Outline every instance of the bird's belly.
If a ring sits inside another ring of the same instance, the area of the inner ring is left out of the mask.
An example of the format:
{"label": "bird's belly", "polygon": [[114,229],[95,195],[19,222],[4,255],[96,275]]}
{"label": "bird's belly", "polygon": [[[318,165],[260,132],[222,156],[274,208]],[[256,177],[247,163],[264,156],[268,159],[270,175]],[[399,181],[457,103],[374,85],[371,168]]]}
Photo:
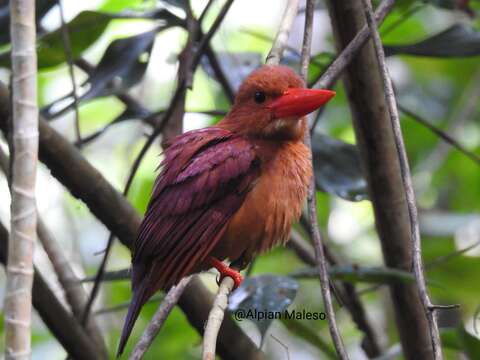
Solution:
{"label": "bird's belly", "polygon": [[235,214],[229,222],[225,233],[211,255],[223,259],[228,258],[233,261],[242,257],[245,261],[249,262],[254,254],[263,252],[280,243],[284,244],[288,240],[292,224],[299,218],[306,195],[308,183],[311,173],[309,158],[302,153],[298,160],[293,159],[292,163],[284,164],[280,163],[264,172],[254,187],[247,196],[241,207]]}

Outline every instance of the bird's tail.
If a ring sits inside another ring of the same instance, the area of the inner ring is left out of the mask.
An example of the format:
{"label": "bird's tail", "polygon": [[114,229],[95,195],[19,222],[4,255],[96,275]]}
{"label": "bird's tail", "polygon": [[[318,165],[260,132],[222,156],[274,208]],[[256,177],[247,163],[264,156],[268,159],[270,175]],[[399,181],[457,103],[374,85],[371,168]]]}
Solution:
{"label": "bird's tail", "polygon": [[140,311],[142,307],[148,299],[147,286],[144,286],[144,284],[140,284],[134,291],[131,303],[130,303],[125,321],[119,343],[117,353],[117,358],[122,355],[123,352],[134,325],[139,315]]}

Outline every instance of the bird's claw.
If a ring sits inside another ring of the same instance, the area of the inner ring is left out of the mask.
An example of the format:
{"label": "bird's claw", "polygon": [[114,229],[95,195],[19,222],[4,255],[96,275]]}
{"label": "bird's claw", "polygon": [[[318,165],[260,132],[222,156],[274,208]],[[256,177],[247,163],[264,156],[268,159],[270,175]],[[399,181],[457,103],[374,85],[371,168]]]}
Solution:
{"label": "bird's claw", "polygon": [[236,270],[231,268],[218,259],[211,257],[210,260],[210,264],[218,270],[220,274],[220,278],[218,279],[217,277],[217,283],[219,286],[221,282],[224,278],[226,276],[230,277],[234,281],[234,285],[233,290],[237,289],[240,285],[243,280],[243,278],[241,274]]}

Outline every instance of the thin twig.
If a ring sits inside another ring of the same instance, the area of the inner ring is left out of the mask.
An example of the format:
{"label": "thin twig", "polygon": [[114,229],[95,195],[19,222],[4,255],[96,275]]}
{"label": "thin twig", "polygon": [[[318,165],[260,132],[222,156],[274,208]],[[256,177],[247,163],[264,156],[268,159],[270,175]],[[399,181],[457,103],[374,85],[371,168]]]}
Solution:
{"label": "thin twig", "polygon": [[419,115],[413,112],[400,104],[398,104],[398,109],[406,115],[422,125],[428,129],[442,139],[447,143],[455,148],[480,166],[480,156],[469,150],[461,144],[455,139],[446,132],[438,128],[428,121]]}
{"label": "thin twig", "polygon": [[129,358],[131,360],[138,360],[142,359],[166,320],[172,310],[177,303],[185,288],[190,280],[189,276],[188,278],[184,278],[175,286],[171,288],[160,305],[147,327],[144,331],[140,339],[137,343]]}
{"label": "thin twig", "polygon": [[208,12],[211,6],[214,2],[216,0],[209,0],[207,4],[202,11],[202,12],[198,20],[198,21],[200,24],[202,23],[204,18]]}
{"label": "thin twig", "polygon": [[76,142],[80,148],[82,143],[82,140],[80,126],[80,121],[78,105],[79,103],[76,84],[74,69],[74,61],[68,29],[65,19],[64,11],[63,2],[62,0],[58,0],[59,12],[60,12],[61,26],[62,39],[63,45],[72,85],[72,95],[74,103],[75,121],[75,128]]}
{"label": "thin twig", "polygon": [[440,336],[435,315],[435,311],[429,297],[425,282],[421,251],[421,244],[416,204],[408,161],[402,135],[397,107],[393,88],[386,64],[384,51],[373,12],[370,0],[362,0],[365,10],[368,25],[371,31],[374,46],[384,84],[384,91],[395,140],[395,145],[397,150],[400,166],[402,181],[406,198],[410,222],[410,226],[413,255],[413,267],[419,294],[428,320],[433,350],[434,359],[443,359]]}
{"label": "thin twig", "polygon": [[203,338],[203,351],[202,360],[214,360],[216,352],[216,344],[219,330],[223,320],[225,311],[228,305],[228,297],[234,286],[234,282],[232,278],[226,275],[223,279],[220,285],[216,296],[210,312],[208,318]]}
{"label": "thin twig", "polygon": [[34,278],[33,255],[36,238],[36,210],[35,189],[37,168],[39,135],[38,130],[36,36],[35,15],[35,0],[10,0],[10,16],[12,88],[12,128],[10,141],[11,167],[11,230],[9,239],[4,312],[5,332],[5,359],[22,359],[31,357],[31,337],[32,285]]}
{"label": "thin twig", "polygon": [[271,49],[266,59],[266,64],[279,64],[281,58],[286,47],[289,36],[293,23],[298,11],[299,0],[289,0],[282,18],[282,22],[276,36],[275,40]]}
{"label": "thin twig", "polygon": [[193,71],[199,64],[200,60],[204,53],[207,46],[208,45],[223,21],[228,11],[233,3],[233,0],[228,0],[224,5],[220,11],[212,25],[209,30],[205,35],[200,42],[196,50],[193,58],[191,64],[191,70]]}
{"label": "thin twig", "polygon": [[[459,100],[450,114],[446,122],[446,133],[451,134],[456,137],[461,137],[461,132],[460,131],[468,121],[475,118],[475,115],[478,111],[478,98],[480,95],[480,70],[477,70],[471,77],[467,85],[463,88],[459,97]],[[448,154],[450,149],[446,143],[439,143],[425,158],[425,159],[417,168],[429,173],[434,173]]]}
{"label": "thin twig", "polygon": [[[314,175],[312,175],[308,190],[307,203],[309,219],[309,231],[314,244],[317,268],[319,273],[320,283],[324,305],[327,316],[329,329],[337,354],[340,359],[348,359],[348,355],[345,349],[336,321],[330,290],[330,282],[328,274],[327,263],[323,247],[321,235],[318,224],[315,183]],[[304,36],[301,57],[301,77],[306,81],[307,79],[310,56],[313,28],[314,0],[307,0]],[[306,145],[312,154],[310,131],[306,131],[304,140]]]}

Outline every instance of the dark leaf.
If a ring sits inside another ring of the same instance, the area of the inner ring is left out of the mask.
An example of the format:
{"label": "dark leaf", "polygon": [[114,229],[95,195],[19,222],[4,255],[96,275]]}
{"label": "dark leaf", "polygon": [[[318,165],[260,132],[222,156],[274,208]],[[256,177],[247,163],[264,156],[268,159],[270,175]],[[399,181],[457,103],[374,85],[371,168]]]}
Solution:
{"label": "dark leaf", "polygon": [[[298,285],[297,281],[289,277],[269,275],[262,275],[255,277],[249,277],[244,280],[239,288],[230,295],[229,302],[229,311],[232,312],[238,311],[263,313],[282,312],[292,303],[298,290]],[[263,343],[263,337],[274,319],[270,319],[266,318],[261,320],[252,320],[260,331]]]}
{"label": "dark leaf", "polygon": [[398,45],[385,45],[385,51],[387,56],[399,54],[404,54],[420,56],[435,57],[460,57],[475,56],[480,54],[480,32],[465,24],[457,24],[439,33],[414,44]]}
{"label": "dark leaf", "polygon": [[[140,81],[144,74],[147,67],[151,49],[158,30],[156,29],[131,37],[115,40],[109,45],[99,63],[83,86],[88,85],[88,90],[79,97],[79,101],[86,101],[100,96],[104,96],[127,89]],[[43,116],[48,119],[61,115],[73,106],[73,101],[59,110],[53,110],[60,101],[65,102],[65,97],[48,105],[42,109]]]}
{"label": "dark leaf", "polygon": [[334,139],[322,134],[315,133],[312,138],[312,143],[313,159],[316,185],[319,189],[336,195],[347,200],[355,201],[359,201],[367,198],[367,185],[360,164],[360,155],[356,146]]}

